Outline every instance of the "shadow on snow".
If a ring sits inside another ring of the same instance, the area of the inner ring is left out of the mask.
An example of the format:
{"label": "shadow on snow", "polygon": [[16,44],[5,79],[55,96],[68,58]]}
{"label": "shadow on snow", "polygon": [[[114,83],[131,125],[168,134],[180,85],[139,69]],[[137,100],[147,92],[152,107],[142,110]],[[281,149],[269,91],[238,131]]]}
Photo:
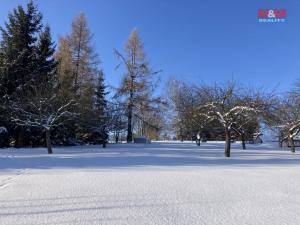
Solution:
{"label": "shadow on snow", "polygon": [[152,144],[113,144],[104,149],[100,146],[55,147],[53,155],[46,155],[46,149],[41,148],[35,149],[21,149],[23,150],[8,149],[0,151],[0,170],[32,168],[37,169],[60,168],[84,168],[107,169],[120,168],[141,167],[192,166],[222,166],[231,165],[244,166],[291,165],[300,164],[300,157],[299,153],[293,154],[288,151],[282,151],[274,150],[274,146],[266,144],[260,145],[248,145],[248,150],[240,150],[240,144],[233,144],[232,149],[232,158],[225,158],[223,155],[223,143],[203,143],[200,147],[190,143],[154,143]]}

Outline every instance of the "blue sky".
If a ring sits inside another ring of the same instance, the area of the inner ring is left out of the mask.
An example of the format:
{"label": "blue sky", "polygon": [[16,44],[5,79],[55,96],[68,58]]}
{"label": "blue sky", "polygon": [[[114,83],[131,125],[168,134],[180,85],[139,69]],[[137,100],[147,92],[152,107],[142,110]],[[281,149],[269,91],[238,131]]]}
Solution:
{"label": "blue sky", "polygon": [[[78,0],[74,1],[60,0],[42,1],[35,1],[44,15],[44,22],[50,23],[54,40],[70,31],[71,20],[82,11],[86,14],[90,28],[94,35],[94,43],[102,62],[102,67],[106,75],[107,82],[112,85],[117,86],[123,71],[114,69],[118,62],[113,53],[112,48],[122,49],[132,29],[137,27],[145,44],[145,50],[151,65],[154,70],[162,69],[161,77],[163,82],[172,76],[192,83],[197,82],[211,83],[235,79],[246,85],[270,88],[278,87],[278,91],[283,91],[288,89],[292,83],[300,77],[300,0],[294,0],[176,0],[153,0],[149,1],[135,0],[100,0],[96,1]],[[287,10],[287,21],[283,23],[258,23],[257,18],[257,10],[262,9],[283,8]],[[1,0],[0,15],[0,26],[7,19],[7,15],[18,3],[23,5],[28,1],[7,0]]]}

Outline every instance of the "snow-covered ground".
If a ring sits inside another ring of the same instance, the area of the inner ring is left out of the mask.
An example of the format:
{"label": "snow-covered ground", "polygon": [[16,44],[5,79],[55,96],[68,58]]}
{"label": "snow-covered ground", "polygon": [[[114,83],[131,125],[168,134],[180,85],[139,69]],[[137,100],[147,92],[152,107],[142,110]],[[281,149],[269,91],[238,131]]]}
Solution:
{"label": "snow-covered ground", "polygon": [[46,149],[28,149],[18,150],[8,149],[0,150],[0,225],[94,225],[98,224],[119,225],[199,225],[203,224],[212,225],[300,225],[300,153],[293,154],[286,150],[279,150],[271,144],[248,146],[248,150],[239,150],[241,145],[233,144],[232,158],[223,158],[223,143],[206,143],[199,147],[191,143],[170,143],[166,143],[109,145],[105,150],[98,146],[92,146],[65,148],[54,148],[54,155],[46,155]]}

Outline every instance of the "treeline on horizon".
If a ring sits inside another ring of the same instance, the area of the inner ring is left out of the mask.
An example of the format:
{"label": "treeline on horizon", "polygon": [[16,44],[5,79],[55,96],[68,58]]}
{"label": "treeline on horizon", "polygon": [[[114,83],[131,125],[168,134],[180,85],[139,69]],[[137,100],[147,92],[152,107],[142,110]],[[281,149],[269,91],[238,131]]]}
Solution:
{"label": "treeline on horizon", "polygon": [[71,32],[60,38],[56,46],[51,37],[50,25],[43,25],[43,16],[31,0],[26,7],[18,6],[10,12],[4,26],[0,30],[0,147],[26,147],[47,146],[48,153],[52,153],[52,145],[102,144],[104,148],[110,136],[116,142],[123,138],[129,143],[137,136],[145,136],[151,139],[171,139],[170,131],[174,132],[177,140],[195,140],[197,136],[204,140],[225,140],[225,156],[230,157],[230,143],[234,140],[242,140],[242,148],[246,149],[246,142],[251,142],[261,134],[261,123],[265,124],[276,133],[280,144],[286,141],[291,147],[291,151],[295,152],[294,140],[300,129],[300,85],[296,83],[289,92],[281,96],[270,93],[264,93],[260,90],[242,88],[233,81],[227,83],[211,85],[190,84],[171,78],[167,84],[168,94],[163,98],[155,93],[158,83],[160,71],[152,70],[145,55],[143,44],[136,28],[132,31],[123,50],[113,49],[118,62],[115,68],[123,67],[125,71],[118,87],[109,90],[105,83],[105,76],[97,53],[93,47],[92,33],[89,29],[87,21],[83,12],[74,18],[71,27]]}
{"label": "treeline on horizon", "polygon": [[116,67],[123,66],[127,72],[123,75],[121,84],[116,88],[112,90],[111,99],[107,100],[109,91],[105,84],[105,78],[98,55],[93,47],[92,33],[89,29],[85,15],[82,13],[75,17],[71,25],[71,32],[60,38],[57,46],[51,39],[50,25],[43,25],[43,17],[37,6],[31,0],[26,7],[18,6],[10,12],[4,26],[0,28],[1,39],[0,46],[0,147],[31,147],[48,145],[48,153],[52,153],[51,145],[103,144],[104,148],[110,133],[117,143],[126,129],[128,142],[132,141],[134,133],[152,138],[159,138],[159,133],[162,128],[162,110],[160,106],[164,104],[160,98],[153,95],[157,82],[157,72],[151,70],[144,54],[143,45],[136,29],[133,30],[123,51],[113,50],[118,60]]}

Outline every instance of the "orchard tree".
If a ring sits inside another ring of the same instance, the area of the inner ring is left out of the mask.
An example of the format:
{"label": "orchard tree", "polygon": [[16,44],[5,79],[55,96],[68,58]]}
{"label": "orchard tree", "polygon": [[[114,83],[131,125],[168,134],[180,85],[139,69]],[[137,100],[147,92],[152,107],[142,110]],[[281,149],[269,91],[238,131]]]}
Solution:
{"label": "orchard tree", "polygon": [[63,125],[65,121],[69,119],[75,115],[72,111],[72,106],[76,103],[72,101],[66,102],[59,102],[57,96],[57,91],[53,85],[53,81],[45,80],[38,85],[34,85],[29,88],[25,90],[21,90],[16,92],[16,98],[10,101],[10,108],[12,113],[11,120],[13,122],[19,126],[27,127],[31,127],[39,129],[45,132],[47,149],[48,149],[48,154],[52,154],[51,135],[51,131],[54,127],[58,127]]}
{"label": "orchard tree", "polygon": [[272,103],[269,108],[265,113],[264,120],[267,126],[276,134],[278,138],[279,146],[282,147],[284,141],[291,147],[291,152],[295,153],[295,146],[294,141],[295,137],[299,134],[300,128],[300,83],[296,82],[290,91],[289,91],[282,96],[273,97]]}
{"label": "orchard tree", "polygon": [[[204,87],[204,92],[208,93],[206,97],[207,101],[205,104],[199,106],[199,115],[205,118],[210,121],[217,120],[222,126],[224,130],[225,140],[225,156],[230,158],[231,142],[231,138],[233,127],[235,125],[239,126],[238,122],[240,117],[245,117],[245,118],[258,115],[263,106],[262,102],[257,99],[243,96],[243,94],[238,92],[236,86],[234,82],[231,82],[224,86]],[[244,100],[246,97],[247,101]]]}
{"label": "orchard tree", "polygon": [[241,141],[242,145],[242,149],[246,150],[246,140],[250,140],[252,141],[261,134],[260,130],[259,121],[257,116],[240,115],[237,119],[237,122],[233,124],[232,129],[237,135]]}
{"label": "orchard tree", "polygon": [[274,120],[273,127],[278,131],[278,135],[280,139],[280,143],[284,142],[285,140],[289,144],[291,148],[291,152],[295,153],[295,148],[294,139],[299,132],[300,130],[300,98],[299,98],[294,95],[289,94],[286,98],[282,99],[274,112],[276,116],[276,120]]}

